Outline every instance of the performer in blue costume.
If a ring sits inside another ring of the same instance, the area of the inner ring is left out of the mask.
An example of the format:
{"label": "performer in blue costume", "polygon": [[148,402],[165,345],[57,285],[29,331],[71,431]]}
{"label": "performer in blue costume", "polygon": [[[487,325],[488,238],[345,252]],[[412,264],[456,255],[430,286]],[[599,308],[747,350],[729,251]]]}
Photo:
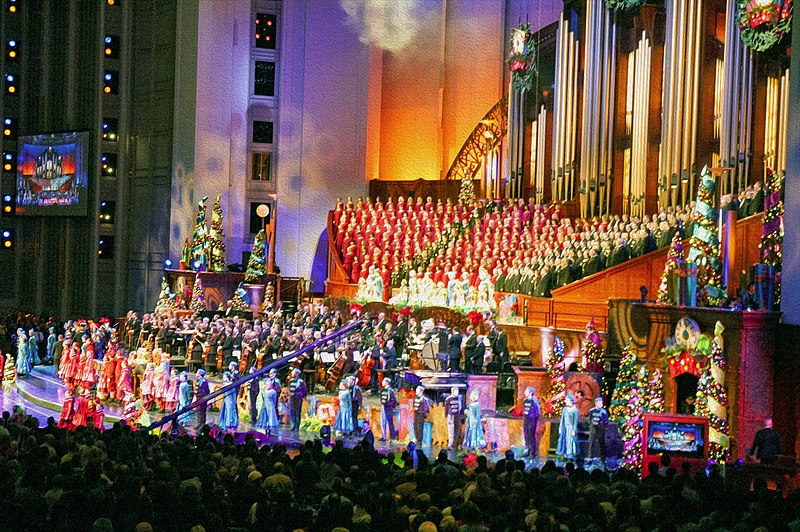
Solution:
{"label": "performer in blue costume", "polygon": [[256,425],[259,429],[265,430],[267,434],[278,427],[279,423],[277,415],[277,391],[273,385],[270,377],[265,377],[259,383],[259,393],[257,405],[258,411],[258,415]]}
{"label": "performer in blue costume", "polygon": [[486,447],[486,441],[481,420],[481,406],[478,400],[480,395],[479,390],[473,390],[470,396],[470,403],[466,410],[466,425],[464,439],[462,445],[463,449],[477,449]]}
{"label": "performer in blue costume", "polygon": [[562,456],[567,460],[574,460],[577,454],[577,445],[576,441],[578,417],[578,410],[575,404],[575,397],[571,393],[566,395],[565,400],[565,405],[562,412],[559,428],[559,436],[556,454]]}
{"label": "performer in blue costume", "polygon": [[338,395],[339,403],[339,408],[333,426],[333,430],[343,434],[349,434],[353,432],[352,400],[351,393],[345,381],[342,381],[339,386],[339,391]]}
{"label": "performer in blue costume", "polygon": [[[193,393],[192,387],[188,380],[188,374],[184,371],[179,376],[179,383],[178,404],[177,409],[180,410],[190,405],[191,404]],[[193,413],[190,411],[178,417],[178,423],[182,425],[188,425],[192,418]]]}
{"label": "performer in blue costume", "polygon": [[[237,396],[237,388],[232,388],[224,393],[223,400],[219,415],[218,427],[223,430],[235,430],[239,423],[238,408],[236,400]],[[232,374],[226,370],[223,377],[223,386],[226,386],[233,382]]]}
{"label": "performer in blue costume", "polygon": [[31,363],[28,350],[28,341],[25,332],[21,329],[18,330],[17,349],[16,371],[18,376],[24,376],[29,374],[32,369]]}

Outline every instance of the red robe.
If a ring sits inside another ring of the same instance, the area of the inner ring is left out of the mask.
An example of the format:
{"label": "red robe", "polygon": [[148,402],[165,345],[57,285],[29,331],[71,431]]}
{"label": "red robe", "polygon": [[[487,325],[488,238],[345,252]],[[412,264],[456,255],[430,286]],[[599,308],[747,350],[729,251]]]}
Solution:
{"label": "red robe", "polygon": [[60,428],[68,428],[72,426],[72,421],[74,413],[74,399],[71,395],[70,397],[65,398],[61,414],[59,421],[57,425]]}
{"label": "red robe", "polygon": [[83,395],[79,395],[75,400],[75,411],[72,419],[72,423],[73,427],[84,426],[86,425],[86,421],[88,410],[89,397]]}

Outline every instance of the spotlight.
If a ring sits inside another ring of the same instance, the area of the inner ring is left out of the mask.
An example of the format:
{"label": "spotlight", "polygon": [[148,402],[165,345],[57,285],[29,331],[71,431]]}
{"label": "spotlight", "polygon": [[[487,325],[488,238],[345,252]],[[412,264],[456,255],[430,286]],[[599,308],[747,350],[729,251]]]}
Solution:
{"label": "spotlight", "polygon": [[166,268],[171,268],[172,264],[172,261],[170,259],[166,259],[164,263]]}
{"label": "spotlight", "polygon": [[13,249],[14,245],[14,233],[12,229],[3,229],[1,233],[2,235],[2,245],[3,249],[9,250]]}
{"label": "spotlight", "polygon": [[201,266],[201,262],[198,260],[193,263],[195,269],[198,270],[199,270]]}

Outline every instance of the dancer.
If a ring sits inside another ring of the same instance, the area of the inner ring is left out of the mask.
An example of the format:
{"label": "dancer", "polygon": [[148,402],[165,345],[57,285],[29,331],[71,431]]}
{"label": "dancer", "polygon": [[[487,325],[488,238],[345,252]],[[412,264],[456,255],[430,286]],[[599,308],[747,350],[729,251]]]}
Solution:
{"label": "dancer", "polygon": [[470,395],[470,403],[466,410],[466,428],[462,447],[466,449],[480,449],[485,448],[487,444],[485,438],[484,432],[481,419],[481,406],[479,401],[480,393],[478,390],[473,390]]}
{"label": "dancer", "polygon": [[179,387],[179,376],[176,368],[171,368],[168,382],[166,390],[165,401],[164,407],[161,411],[167,411],[174,412],[179,401],[180,394]]}
{"label": "dancer", "polygon": [[132,378],[132,369],[127,359],[123,357],[119,364],[121,368],[121,372],[117,384],[117,394],[116,392],[117,399],[124,403],[126,396],[133,393]]}
{"label": "dancer", "polygon": [[61,413],[57,426],[63,429],[72,427],[72,421],[74,413],[74,403],[73,390],[68,388],[65,393],[65,396]]}
{"label": "dancer", "polygon": [[18,330],[17,349],[17,359],[16,364],[17,376],[27,376],[32,369],[32,367],[29,355],[27,338],[25,332],[21,329]]}
{"label": "dancer", "polygon": [[424,395],[425,389],[423,386],[417,386],[413,405],[413,416],[414,434],[416,438],[417,448],[421,447],[423,442],[423,436],[425,420],[430,410],[430,400]]}
{"label": "dancer", "polygon": [[289,410],[291,426],[291,431],[296,432],[299,430],[303,400],[308,394],[307,386],[305,382],[300,376],[300,370],[296,368],[292,370],[291,379],[288,386],[289,390]]}
{"label": "dancer", "polygon": [[569,461],[574,460],[577,454],[577,447],[576,442],[578,415],[578,410],[575,404],[575,396],[570,393],[565,396],[565,405],[562,412],[559,428],[559,435],[556,453]]}
{"label": "dancer", "polygon": [[281,384],[280,380],[277,376],[277,370],[273,367],[269,372],[268,383],[270,388],[276,391],[276,399],[274,403],[275,417],[276,419],[280,420],[279,412],[278,407],[278,399],[281,394]]}
{"label": "dancer", "polygon": [[267,435],[279,426],[279,420],[277,416],[277,400],[278,396],[277,391],[269,378],[260,379],[259,386],[259,393],[257,405],[258,413],[256,427],[265,431]]}
{"label": "dancer", "polygon": [[464,402],[457,387],[452,387],[449,395],[445,400],[445,409],[447,418],[448,438],[448,447],[451,449],[457,449],[461,438],[461,426],[464,410]]}
{"label": "dancer", "polygon": [[150,410],[153,406],[154,378],[155,370],[153,362],[148,362],[140,385],[140,394],[143,406],[146,410]]}
{"label": "dancer", "polygon": [[388,428],[389,439],[396,440],[398,437],[394,424],[394,411],[397,404],[397,400],[395,391],[391,386],[391,379],[385,378],[382,383],[383,387],[380,392],[381,410],[381,436],[380,441],[386,441],[387,426]]}
{"label": "dancer", "polygon": [[535,396],[535,390],[532,386],[528,386],[525,391],[525,399],[523,403],[523,432],[526,450],[522,456],[528,456],[535,459],[538,456],[537,427],[540,416],[540,405]]}
{"label": "dancer", "polygon": [[341,434],[349,434],[353,432],[352,402],[350,389],[348,387],[346,382],[342,381],[339,386],[338,398],[339,402],[339,408],[333,426],[333,430]]}
{"label": "dancer", "polygon": [[[237,400],[237,389],[234,387],[224,392],[222,404],[219,414],[218,426],[221,430],[228,431],[234,431],[238,428],[239,422]],[[223,381],[222,386],[225,387],[233,382],[233,376],[230,371],[225,371],[223,375]]]}

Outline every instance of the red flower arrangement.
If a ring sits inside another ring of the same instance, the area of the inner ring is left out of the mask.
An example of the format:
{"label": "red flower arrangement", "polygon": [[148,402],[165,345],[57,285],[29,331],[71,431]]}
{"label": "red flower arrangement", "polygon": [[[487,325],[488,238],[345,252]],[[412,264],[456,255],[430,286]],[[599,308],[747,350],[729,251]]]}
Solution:
{"label": "red flower arrangement", "polygon": [[351,315],[355,314],[359,316],[361,315],[363,310],[363,306],[361,304],[355,303],[351,303],[350,307],[350,311]]}
{"label": "red flower arrangement", "polygon": [[399,312],[401,316],[410,316],[412,312],[412,310],[410,306],[407,306],[403,308]]}
{"label": "red flower arrangement", "polygon": [[482,313],[478,311],[474,310],[466,314],[473,326],[477,326],[484,321],[484,317]]}

